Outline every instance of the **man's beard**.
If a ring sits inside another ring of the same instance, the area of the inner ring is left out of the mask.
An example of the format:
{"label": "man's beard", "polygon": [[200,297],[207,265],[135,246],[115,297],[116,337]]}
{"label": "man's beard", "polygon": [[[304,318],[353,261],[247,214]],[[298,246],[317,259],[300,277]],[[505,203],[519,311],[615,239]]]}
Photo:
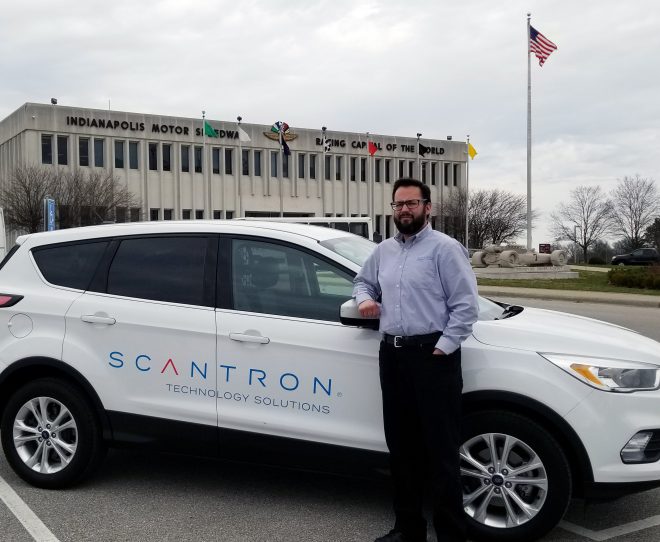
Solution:
{"label": "man's beard", "polygon": [[401,220],[401,216],[394,216],[393,219],[398,231],[405,235],[413,235],[417,233],[425,226],[426,218],[425,214],[415,215],[411,213],[409,215],[413,218],[410,222],[402,223]]}

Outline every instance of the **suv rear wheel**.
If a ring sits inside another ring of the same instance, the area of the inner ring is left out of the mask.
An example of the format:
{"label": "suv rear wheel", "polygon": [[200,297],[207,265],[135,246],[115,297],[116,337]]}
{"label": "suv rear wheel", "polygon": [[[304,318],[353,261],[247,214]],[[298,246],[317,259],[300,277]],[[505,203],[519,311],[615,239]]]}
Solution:
{"label": "suv rear wheel", "polygon": [[503,411],[473,413],[464,419],[463,442],[460,450],[464,508],[468,517],[470,539],[527,542],[541,537],[556,525],[564,515],[570,501],[571,489],[570,469],[562,448],[550,434],[529,418]]}
{"label": "suv rear wheel", "polygon": [[103,457],[105,449],[102,440],[99,425],[87,400],[79,389],[60,379],[45,378],[27,384],[14,393],[7,403],[0,426],[3,450],[8,461],[19,476],[32,485],[44,488],[61,488],[73,485],[91,473]]}

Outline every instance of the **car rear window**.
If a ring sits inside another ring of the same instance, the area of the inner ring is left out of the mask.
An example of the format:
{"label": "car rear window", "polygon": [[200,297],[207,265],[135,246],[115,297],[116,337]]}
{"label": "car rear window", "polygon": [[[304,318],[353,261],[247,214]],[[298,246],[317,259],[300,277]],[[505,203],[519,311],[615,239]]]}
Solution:
{"label": "car rear window", "polygon": [[108,241],[97,241],[93,242],[60,245],[51,245],[33,249],[32,251],[35,262],[45,279],[52,284],[83,290],[87,289],[100,260],[108,244]]}

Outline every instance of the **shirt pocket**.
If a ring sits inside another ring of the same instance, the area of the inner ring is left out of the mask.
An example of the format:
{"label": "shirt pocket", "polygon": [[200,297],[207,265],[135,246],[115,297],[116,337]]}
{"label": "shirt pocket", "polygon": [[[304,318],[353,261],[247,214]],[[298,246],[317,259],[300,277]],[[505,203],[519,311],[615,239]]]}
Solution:
{"label": "shirt pocket", "polygon": [[407,268],[406,273],[409,277],[412,289],[429,290],[439,289],[439,278],[435,260],[431,259],[419,259],[408,269]]}

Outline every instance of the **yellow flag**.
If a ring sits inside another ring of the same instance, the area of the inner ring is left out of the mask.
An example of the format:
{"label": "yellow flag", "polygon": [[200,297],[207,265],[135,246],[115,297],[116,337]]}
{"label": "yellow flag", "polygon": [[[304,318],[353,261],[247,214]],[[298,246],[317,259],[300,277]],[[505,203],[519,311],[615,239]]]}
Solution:
{"label": "yellow flag", "polygon": [[476,150],[472,145],[472,144],[468,142],[468,153],[472,160],[478,154]]}

